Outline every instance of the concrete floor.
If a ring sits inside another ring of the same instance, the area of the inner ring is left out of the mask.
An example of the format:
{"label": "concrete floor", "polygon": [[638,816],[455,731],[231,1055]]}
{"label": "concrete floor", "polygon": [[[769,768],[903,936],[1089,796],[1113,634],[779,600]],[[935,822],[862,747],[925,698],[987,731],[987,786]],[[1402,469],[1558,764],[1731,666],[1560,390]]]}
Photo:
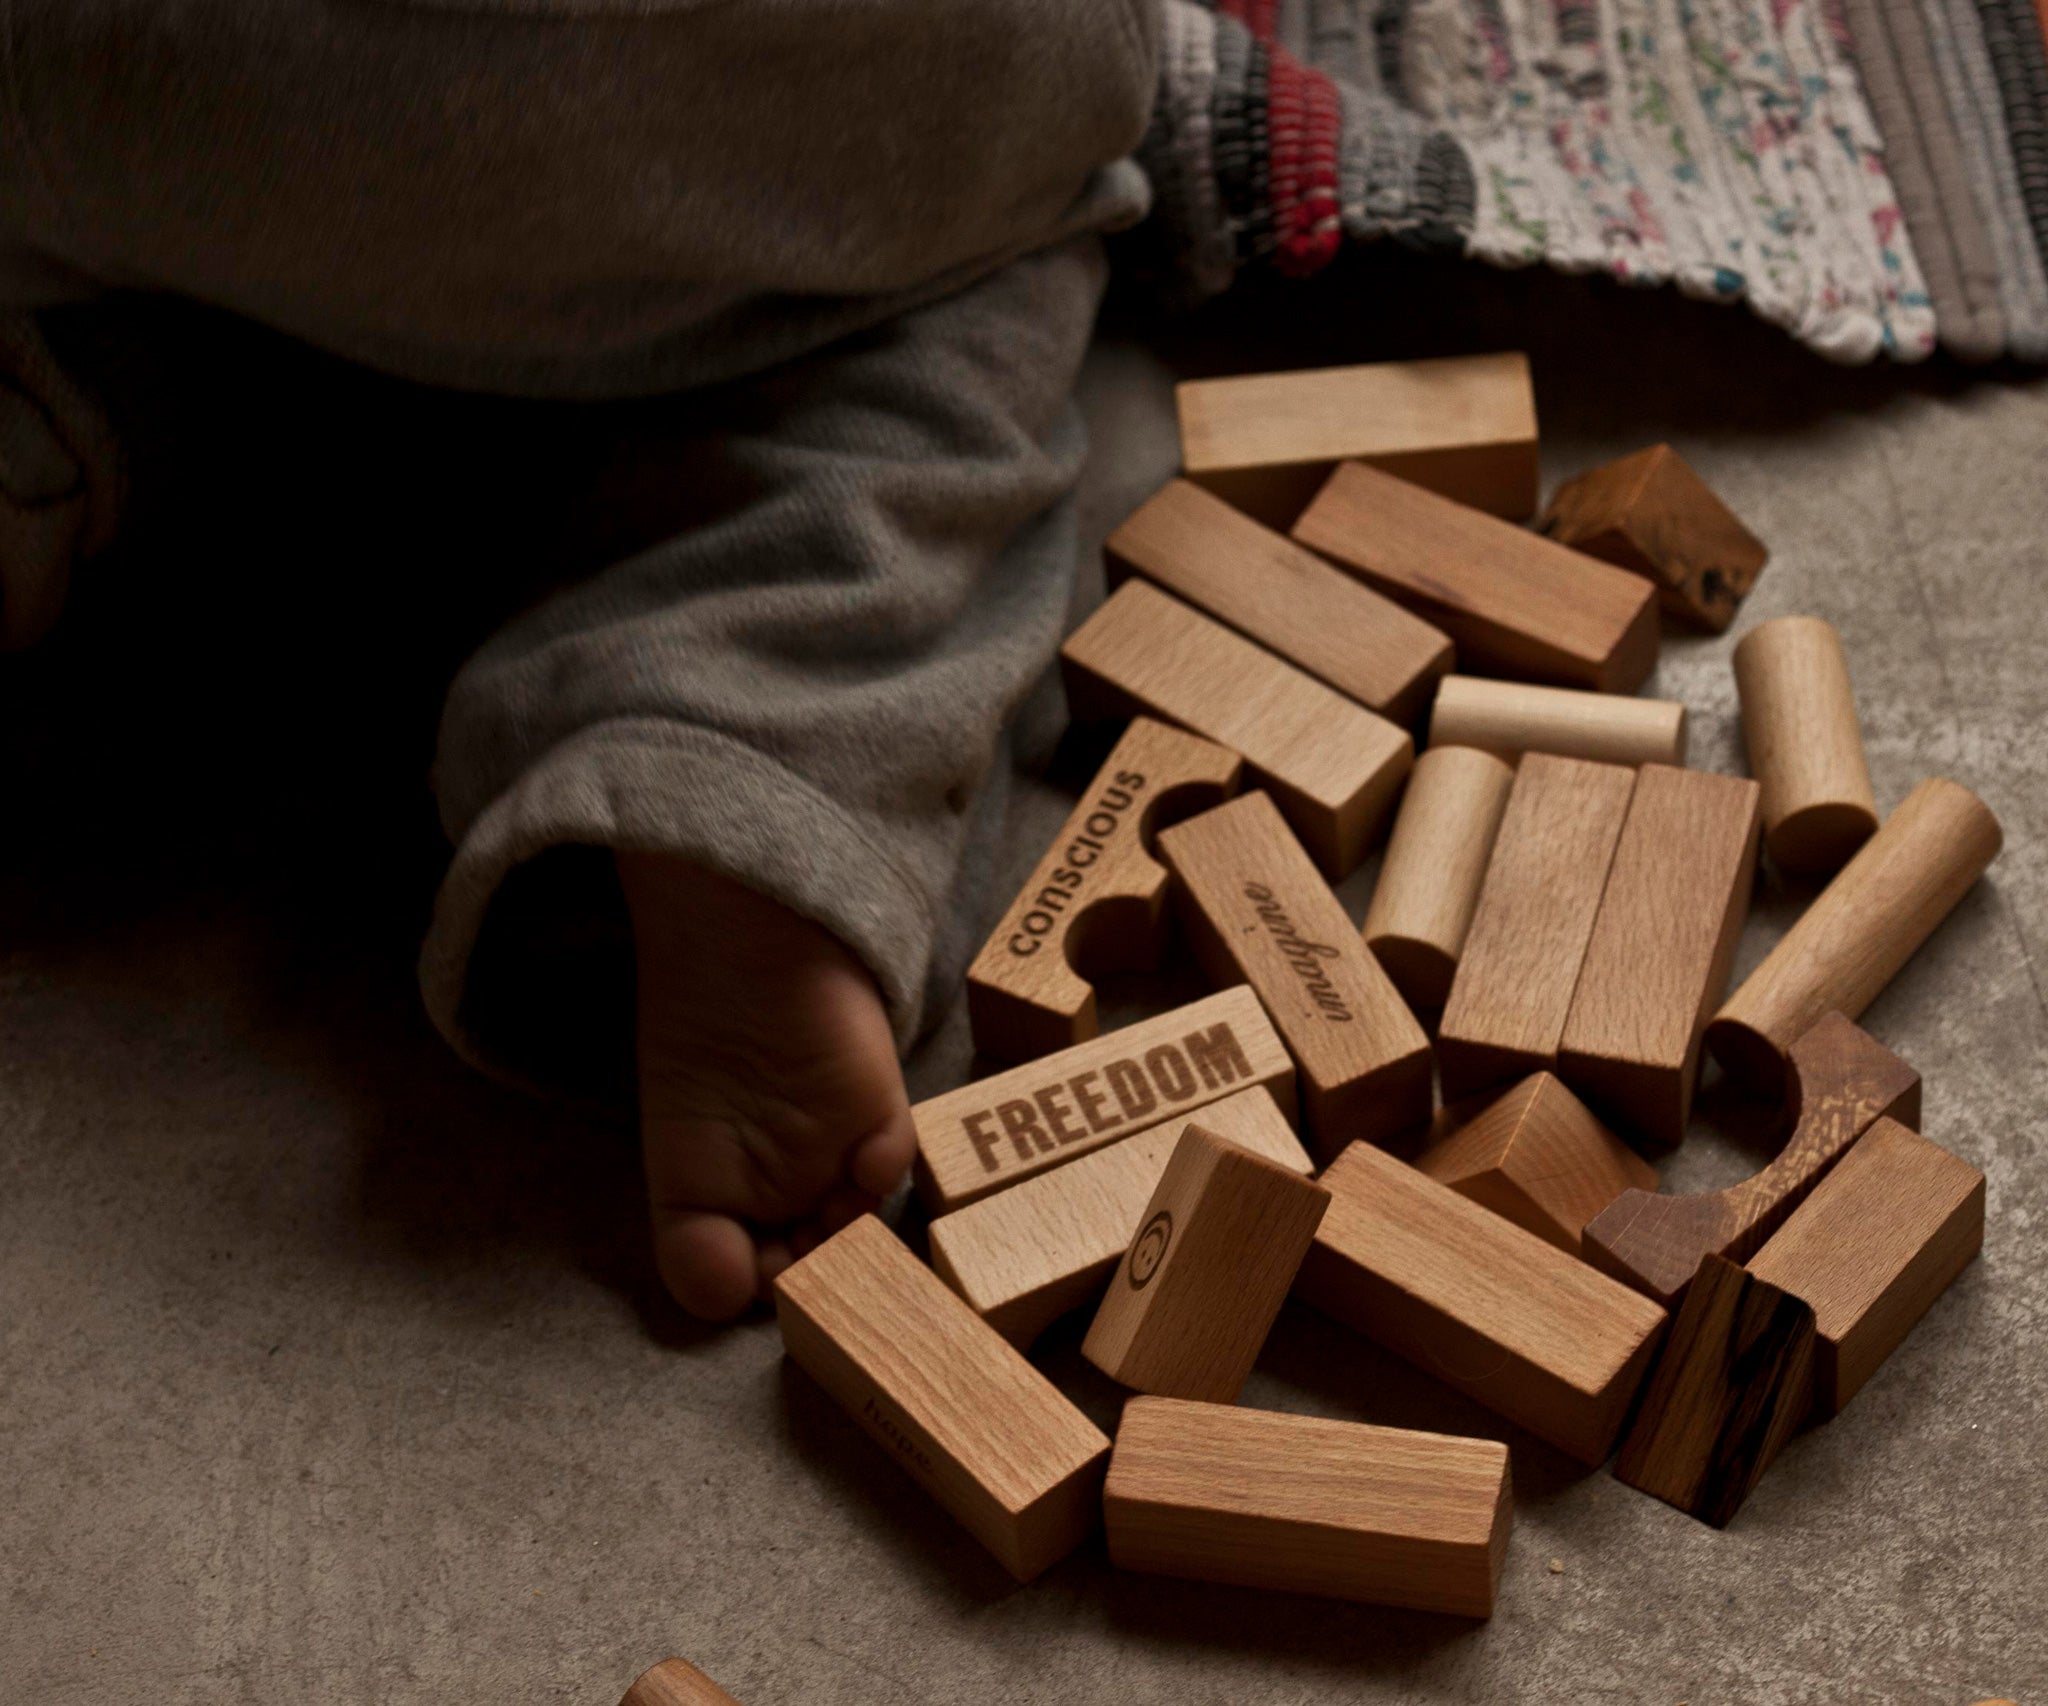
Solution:
{"label": "concrete floor", "polygon": [[[1498,1614],[1485,1625],[1118,1575],[1092,1547],[1021,1591],[781,1356],[771,1324],[699,1333],[656,1298],[640,1243],[627,1136],[495,1090],[455,1065],[420,1016],[409,965],[440,853],[424,783],[436,683],[517,586],[507,566],[590,535],[532,494],[576,491],[615,420],[420,398],[213,323],[145,314],[143,332],[173,338],[132,405],[171,445],[142,488],[142,547],[95,579],[59,641],[0,674],[0,1372],[0,1703],[47,1706],[611,1704],[639,1668],[672,1650],[694,1658],[750,1706],[896,1702],[1611,1702],[1939,1706],[2048,1689],[2048,1255],[2037,1108],[2048,1098],[2048,1030],[2035,954],[2048,951],[2048,618],[2038,591],[2048,530],[2048,392],[2007,375],[1832,371],[1735,313],[1588,284],[1389,256],[1301,293],[1253,299],[1163,331],[1114,316],[1086,385],[1099,440],[1088,505],[1098,533],[1171,471],[1170,373],[1524,345],[1536,359],[1548,480],[1662,436],[1677,443],[1776,553],[1739,625],[1791,610],[1823,613],[1846,635],[1881,804],[1938,770],[1979,789],[2006,824],[2004,857],[1865,1019],[1926,1075],[1928,1131],[1990,1174],[1987,1251],[1845,1415],[1793,1444],[1730,1530],[1719,1534],[1551,1451],[1308,1312],[1289,1309],[1246,1402],[1508,1439],[1518,1514]],[[1696,763],[1739,767],[1728,641],[1671,636],[1653,688],[1693,707]],[[1678,1189],[1740,1177],[1757,1155],[1708,1124],[1668,1166]],[[1099,1419],[1116,1401],[1063,1332],[1045,1363]],[[914,1066],[924,1092],[966,1069],[957,1013]],[[1064,806],[1042,785],[1019,801],[1019,872]],[[1742,962],[1753,964],[1800,897],[1762,894]]]}

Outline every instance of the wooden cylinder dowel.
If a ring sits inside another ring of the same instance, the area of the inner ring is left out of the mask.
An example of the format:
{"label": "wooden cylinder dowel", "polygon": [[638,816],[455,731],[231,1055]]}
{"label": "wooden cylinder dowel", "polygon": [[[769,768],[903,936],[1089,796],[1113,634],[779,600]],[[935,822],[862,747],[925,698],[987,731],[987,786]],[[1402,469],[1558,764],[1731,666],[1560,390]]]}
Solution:
{"label": "wooden cylinder dowel", "polygon": [[1429,731],[1430,747],[1469,747],[1492,753],[1513,763],[1525,750],[1630,766],[1652,762],[1683,767],[1686,753],[1687,719],[1683,704],[1597,692],[1540,686],[1451,674],[1439,683]]}
{"label": "wooden cylinder dowel", "polygon": [[1464,747],[1436,745],[1415,762],[1363,927],[1364,940],[1413,1009],[1440,1009],[1447,997],[1512,783],[1511,767],[1491,754]]}
{"label": "wooden cylinder dowel", "polygon": [[1835,878],[1718,1013],[1707,1030],[1707,1045],[1733,1076],[1753,1090],[1776,1095],[1783,1087],[1785,1050],[1830,1009],[1857,1018],[1981,875],[2003,844],[1996,816],[1974,793],[1951,780],[1932,778],[1922,782]]}
{"label": "wooden cylinder dowel", "polygon": [[1790,616],[1768,621],[1747,635],[1734,650],[1734,666],[1750,768],[1761,787],[1765,843],[1777,865],[1788,872],[1816,874],[1838,871],[1877,828],[1878,819],[1844,652],[1837,631],[1820,617]]}
{"label": "wooden cylinder dowel", "polygon": [[738,1706],[737,1702],[706,1675],[682,1659],[670,1657],[645,1672],[631,1685],[619,1706]]}

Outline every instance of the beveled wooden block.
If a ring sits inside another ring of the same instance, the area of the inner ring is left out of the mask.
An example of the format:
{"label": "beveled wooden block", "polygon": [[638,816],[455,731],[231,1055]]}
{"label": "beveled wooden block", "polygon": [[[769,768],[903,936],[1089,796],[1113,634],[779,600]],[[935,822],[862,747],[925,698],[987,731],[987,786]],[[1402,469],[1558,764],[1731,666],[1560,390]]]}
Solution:
{"label": "beveled wooden block", "polygon": [[645,1671],[631,1686],[619,1706],[738,1706],[737,1702],[705,1674],[680,1658],[671,1657]]}
{"label": "beveled wooden block", "polygon": [[856,1419],[877,1442],[1020,1580],[1031,1579],[1072,1550],[1093,1529],[1109,1442],[1066,1398],[870,1215],[854,1222],[779,1275],[774,1286],[777,1317],[787,1352]]}
{"label": "beveled wooden block", "polygon": [[1211,981],[1222,985],[1247,982],[1268,1011],[1297,1064],[1304,1119],[1318,1154],[1326,1158],[1352,1139],[1380,1140],[1428,1121],[1431,1103],[1431,1053],[1427,1036],[1266,794],[1252,793],[1176,825],[1159,836],[1160,854],[1176,877],[1175,893],[1189,941]]}
{"label": "beveled wooden block", "polygon": [[1349,872],[1379,837],[1413,761],[1413,744],[1407,732],[1142,579],[1125,583],[1066,640],[1060,656],[1073,714],[1084,720],[1150,713],[1241,753],[1255,782],[1270,792],[1325,874],[1334,880]]}
{"label": "beveled wooden block", "polygon": [[1817,1328],[1815,1406],[1823,1418],[1839,1413],[1982,1248],[1986,1182],[1981,1171],[1889,1117],[1878,1119],[1748,1263],[1750,1273],[1812,1304]]}
{"label": "beveled wooden block", "polygon": [[1454,654],[1449,637],[1406,609],[1187,480],[1176,480],[1161,489],[1110,535],[1105,548],[1112,575],[1141,574],[1341,692],[1404,726],[1415,723],[1437,680],[1452,666]]}
{"label": "beveled wooden block", "polygon": [[1141,971],[1156,964],[1166,939],[1168,875],[1144,845],[1159,810],[1215,803],[1235,792],[1242,764],[1235,752],[1142,716],[1132,722],[972,964],[967,977],[967,1005],[977,1050],[993,1059],[1028,1060],[1093,1038],[1099,1029],[1093,979],[1114,971]]}
{"label": "beveled wooden block", "polygon": [[1239,986],[926,1100],[911,1109],[919,1146],[915,1174],[920,1197],[934,1214],[946,1213],[1179,1114],[1187,1114],[1237,1091],[1263,1085],[1291,1119],[1296,1106],[1294,1064],[1253,992]]}
{"label": "beveled wooden block", "polygon": [[1354,457],[1458,501],[1518,521],[1532,515],[1538,501],[1537,422],[1527,357],[1517,352],[1185,381],[1176,388],[1184,470],[1189,478],[1272,527],[1288,527],[1337,463]]}
{"label": "beveled wooden block", "polygon": [[[1059,1316],[1097,1300],[1128,1250],[1188,1118],[1179,1116],[932,1221],[929,1230],[934,1271],[1009,1341],[1024,1349]],[[1197,1116],[1203,1128],[1305,1178],[1313,1173],[1312,1162],[1267,1090],[1255,1087],[1207,1104]]]}
{"label": "beveled wooden block", "polygon": [[1153,1397],[1136,1397],[1126,1405],[1105,1485],[1104,1514],[1111,1562],[1124,1569],[1482,1618],[1491,1615],[1513,1519],[1507,1447],[1497,1442]]}
{"label": "beveled wooden block", "polygon": [[1198,1118],[1187,1124],[1143,1213],[1128,1253],[1111,1281],[1082,1346],[1084,1357],[1125,1386],[1151,1394],[1222,1403],[1235,1402],[1286,1296],[1330,1198],[1323,1186],[1204,1129]]}
{"label": "beveled wooden block", "polygon": [[1296,541],[1349,568],[1450,635],[1465,671],[1625,694],[1639,689],[1654,667],[1660,638],[1655,590],[1637,576],[1359,463],[1340,464],[1291,530]]}
{"label": "beveled wooden block", "polygon": [[1572,1255],[1580,1255],[1582,1231],[1587,1222],[1625,1189],[1656,1190],[1658,1173],[1610,1131],[1554,1075],[1539,1072],[1502,1094],[1443,1109],[1425,1150],[1414,1163],[1418,1170]]}
{"label": "beveled wooden block", "polygon": [[1665,1312],[1633,1291],[1373,1146],[1352,1144],[1322,1176],[1333,1198],[1295,1288],[1306,1301],[1589,1465],[1605,1461],[1665,1328]]}
{"label": "beveled wooden block", "polygon": [[1430,747],[1467,747],[1489,752],[1512,763],[1529,751],[1630,766],[1652,763],[1684,765],[1687,748],[1687,711],[1682,703],[1580,689],[1552,687],[1452,674],[1437,684],[1427,739]]}

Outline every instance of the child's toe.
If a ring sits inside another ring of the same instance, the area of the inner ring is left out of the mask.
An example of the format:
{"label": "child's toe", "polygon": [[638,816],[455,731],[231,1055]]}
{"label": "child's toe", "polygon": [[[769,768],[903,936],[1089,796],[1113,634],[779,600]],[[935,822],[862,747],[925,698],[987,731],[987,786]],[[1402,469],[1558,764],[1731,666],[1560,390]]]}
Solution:
{"label": "child's toe", "polygon": [[723,1215],[694,1211],[657,1211],[654,1232],[657,1265],[665,1286],[684,1309],[702,1320],[718,1322],[736,1318],[754,1302],[760,1287],[757,1252],[752,1237],[738,1221]]}

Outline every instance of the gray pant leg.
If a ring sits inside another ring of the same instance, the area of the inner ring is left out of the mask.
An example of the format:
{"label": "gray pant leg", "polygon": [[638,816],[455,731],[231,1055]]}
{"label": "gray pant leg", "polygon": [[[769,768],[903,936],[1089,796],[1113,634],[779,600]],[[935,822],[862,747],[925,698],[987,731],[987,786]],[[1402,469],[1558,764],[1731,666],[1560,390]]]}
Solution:
{"label": "gray pant leg", "polygon": [[459,1051],[486,1069],[531,1084],[607,1096],[626,1070],[627,947],[606,848],[673,851],[768,894],[835,931],[872,969],[907,1044],[966,946],[948,920],[961,876],[1000,817],[1005,724],[1055,656],[1078,554],[1071,495],[1085,447],[1072,391],[1104,277],[1099,243],[1084,237],[1017,260],[963,291],[822,353],[717,393],[720,429],[695,463],[707,520],[546,603],[495,636],[457,676],[444,716],[436,778],[444,823],[457,846],[421,960],[428,1009]]}

